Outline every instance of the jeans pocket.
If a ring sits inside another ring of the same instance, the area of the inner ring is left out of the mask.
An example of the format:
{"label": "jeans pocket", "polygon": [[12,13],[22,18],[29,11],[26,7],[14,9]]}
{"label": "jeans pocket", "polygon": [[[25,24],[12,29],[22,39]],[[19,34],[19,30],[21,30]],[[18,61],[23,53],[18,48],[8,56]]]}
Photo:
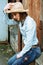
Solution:
{"label": "jeans pocket", "polygon": [[40,47],[37,47],[36,52],[40,54],[41,54],[41,50]]}
{"label": "jeans pocket", "polygon": [[27,56],[23,57],[22,63],[25,63],[29,60],[30,56],[31,55],[25,55]]}
{"label": "jeans pocket", "polygon": [[35,51],[36,51],[36,52],[38,58],[41,54],[41,50],[40,47],[37,47]]}

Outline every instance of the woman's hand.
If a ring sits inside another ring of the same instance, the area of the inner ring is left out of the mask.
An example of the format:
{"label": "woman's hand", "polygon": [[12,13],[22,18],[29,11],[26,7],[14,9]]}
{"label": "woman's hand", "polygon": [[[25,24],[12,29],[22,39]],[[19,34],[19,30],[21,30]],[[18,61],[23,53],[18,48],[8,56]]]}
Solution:
{"label": "woman's hand", "polygon": [[17,58],[23,57],[22,56],[19,52],[17,55]]}

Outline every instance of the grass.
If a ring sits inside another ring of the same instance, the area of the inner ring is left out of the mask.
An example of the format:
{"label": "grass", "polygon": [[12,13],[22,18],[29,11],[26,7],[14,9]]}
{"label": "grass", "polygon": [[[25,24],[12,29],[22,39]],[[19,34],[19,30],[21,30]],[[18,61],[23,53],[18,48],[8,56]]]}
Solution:
{"label": "grass", "polygon": [[11,57],[14,53],[15,55],[15,53],[12,49],[9,43],[8,45],[3,44],[3,46],[1,43],[0,48],[0,55],[2,55],[7,58]]}

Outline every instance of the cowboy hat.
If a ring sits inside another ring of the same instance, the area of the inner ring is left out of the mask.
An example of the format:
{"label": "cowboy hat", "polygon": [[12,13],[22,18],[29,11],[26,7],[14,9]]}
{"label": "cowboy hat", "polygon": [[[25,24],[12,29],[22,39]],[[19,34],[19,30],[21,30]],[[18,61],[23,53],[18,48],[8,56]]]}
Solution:
{"label": "cowboy hat", "polygon": [[7,13],[18,12],[28,12],[28,9],[25,10],[23,7],[22,3],[20,2],[15,2],[11,9],[9,9],[3,12]]}

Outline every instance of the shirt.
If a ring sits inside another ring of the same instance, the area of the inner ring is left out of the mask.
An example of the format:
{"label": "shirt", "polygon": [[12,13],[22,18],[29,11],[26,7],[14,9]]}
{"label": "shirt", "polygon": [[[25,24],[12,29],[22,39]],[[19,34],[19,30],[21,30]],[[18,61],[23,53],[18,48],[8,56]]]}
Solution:
{"label": "shirt", "polygon": [[[36,23],[35,23],[35,20],[29,16],[27,16],[26,19],[24,20],[24,23],[22,27],[22,22],[19,23],[20,32],[21,32],[23,39],[23,41],[25,46],[23,48],[19,53],[22,56],[28,51],[32,48],[33,45],[37,45],[38,43],[37,33],[36,33]],[[7,15],[5,15],[7,19],[7,21],[6,21],[8,25],[14,25],[17,24],[15,21],[12,21],[12,20],[8,19],[8,16]],[[9,21],[8,21],[9,20]]]}
{"label": "shirt", "polygon": [[19,25],[19,26],[21,34],[22,34],[23,40],[25,46],[24,47],[20,53],[20,55],[23,55],[32,48],[33,45],[37,45],[38,44],[38,40],[36,30],[36,24],[34,19],[29,16],[27,16],[24,22],[24,23],[23,27],[21,21]]}

